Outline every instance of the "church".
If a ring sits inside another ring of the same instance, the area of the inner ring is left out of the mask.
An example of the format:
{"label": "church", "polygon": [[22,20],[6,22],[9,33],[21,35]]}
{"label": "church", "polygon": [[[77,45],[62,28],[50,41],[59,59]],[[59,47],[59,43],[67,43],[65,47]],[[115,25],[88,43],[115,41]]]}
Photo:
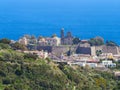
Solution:
{"label": "church", "polygon": [[66,37],[64,33],[64,28],[62,28],[61,31],[61,45],[72,45],[73,43],[73,37],[71,33],[72,32],[67,32],[67,33]]}

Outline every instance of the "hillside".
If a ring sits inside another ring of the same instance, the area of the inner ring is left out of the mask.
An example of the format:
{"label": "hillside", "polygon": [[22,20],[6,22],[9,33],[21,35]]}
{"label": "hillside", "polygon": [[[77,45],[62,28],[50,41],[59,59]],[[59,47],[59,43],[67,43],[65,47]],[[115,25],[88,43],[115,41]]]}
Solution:
{"label": "hillside", "polygon": [[97,71],[86,66],[85,68],[77,66],[75,66],[71,67],[63,63],[59,64],[52,62],[52,60],[48,59],[41,59],[37,58],[35,61],[35,58],[26,56],[24,53],[22,53],[15,51],[11,49],[5,49],[0,51],[0,90],[120,90],[119,83],[120,85],[120,82],[115,80],[115,79],[112,73],[110,72],[105,72]]}

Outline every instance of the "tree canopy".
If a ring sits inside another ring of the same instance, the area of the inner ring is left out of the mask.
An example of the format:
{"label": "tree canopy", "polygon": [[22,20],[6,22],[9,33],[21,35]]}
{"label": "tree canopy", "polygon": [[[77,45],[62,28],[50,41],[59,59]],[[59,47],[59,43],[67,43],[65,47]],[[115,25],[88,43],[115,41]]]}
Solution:
{"label": "tree canopy", "polygon": [[79,44],[80,43],[80,39],[76,37],[76,38],[73,39],[73,44]]}
{"label": "tree canopy", "polygon": [[0,39],[0,43],[9,44],[10,44],[11,40],[10,40],[6,38],[2,38],[4,39]]}
{"label": "tree canopy", "polygon": [[27,47],[24,45],[17,42],[15,43],[14,43],[10,46],[15,50],[27,50]]}
{"label": "tree canopy", "polygon": [[99,46],[104,44],[104,39],[102,37],[96,36],[98,37],[92,38],[88,41],[91,46]]}
{"label": "tree canopy", "polygon": [[106,41],[106,45],[109,46],[118,46],[116,42],[112,41]]}

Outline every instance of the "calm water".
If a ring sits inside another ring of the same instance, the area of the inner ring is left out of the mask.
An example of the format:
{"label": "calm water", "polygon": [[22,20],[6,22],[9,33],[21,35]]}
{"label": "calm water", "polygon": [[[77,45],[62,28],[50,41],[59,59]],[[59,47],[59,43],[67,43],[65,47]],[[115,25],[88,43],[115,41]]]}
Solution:
{"label": "calm water", "polygon": [[66,31],[70,31],[72,32],[74,36],[80,37],[81,39],[85,39],[97,36],[101,36],[105,38],[105,40],[113,40],[120,44],[120,0],[58,0],[9,0],[0,0],[0,38],[6,37],[11,39],[15,39],[16,40],[25,34],[33,34],[37,36],[41,35],[46,36],[50,36],[54,33],[56,33],[59,37],[60,35],[60,30],[63,26],[64,27]]}

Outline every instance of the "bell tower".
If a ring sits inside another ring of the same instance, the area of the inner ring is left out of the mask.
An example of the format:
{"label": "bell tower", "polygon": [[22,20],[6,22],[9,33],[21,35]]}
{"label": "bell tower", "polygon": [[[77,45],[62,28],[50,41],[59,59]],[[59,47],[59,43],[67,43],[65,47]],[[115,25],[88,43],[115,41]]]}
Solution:
{"label": "bell tower", "polygon": [[61,43],[63,46],[64,42],[64,28],[62,28],[61,31]]}

